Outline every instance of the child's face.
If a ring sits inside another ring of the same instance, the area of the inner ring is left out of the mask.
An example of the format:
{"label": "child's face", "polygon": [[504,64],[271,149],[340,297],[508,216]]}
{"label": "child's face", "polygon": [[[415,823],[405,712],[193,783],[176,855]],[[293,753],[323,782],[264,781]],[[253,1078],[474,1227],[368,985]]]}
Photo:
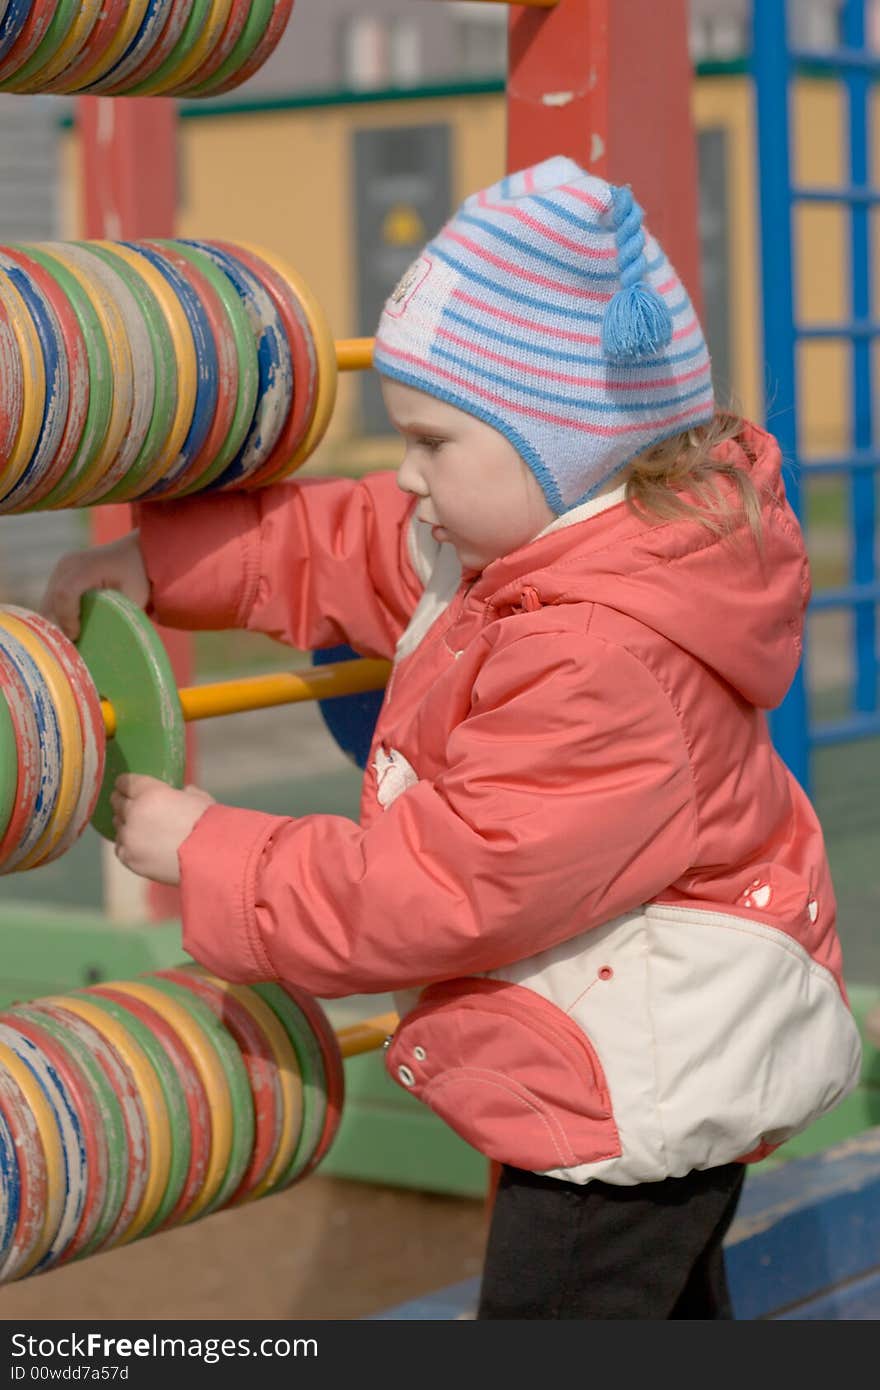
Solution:
{"label": "child's face", "polygon": [[420,498],[415,516],[431,525],[435,538],[453,543],[464,569],[480,569],[529,541],[555,519],[538,482],[510,442],[491,426],[449,404],[416,389],[384,377],[380,385],[391,422],[404,438],[405,455],[398,472],[398,486]]}

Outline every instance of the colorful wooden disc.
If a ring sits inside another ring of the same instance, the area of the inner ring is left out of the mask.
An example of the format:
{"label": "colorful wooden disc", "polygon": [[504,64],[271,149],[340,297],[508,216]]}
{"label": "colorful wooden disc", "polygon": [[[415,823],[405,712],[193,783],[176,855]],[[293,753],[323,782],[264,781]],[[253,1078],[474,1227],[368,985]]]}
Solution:
{"label": "colorful wooden disc", "polygon": [[3,383],[3,390],[0,394],[0,495],[4,494],[7,487],[6,462],[10,455],[19,430],[23,406],[23,369],[16,335],[11,321],[16,309],[0,279],[0,377]]}
{"label": "colorful wooden disc", "polygon": [[43,835],[55,808],[62,771],[62,745],[59,721],[43,676],[27,648],[4,623],[0,612],[0,647],[16,667],[28,691],[29,702],[34,715],[37,739],[37,748],[19,746],[19,769],[33,758],[39,765],[38,790],[29,822],[25,824],[17,844],[12,846],[0,869],[2,873],[10,872],[24,860]]}
{"label": "colorful wooden disc", "polygon": [[12,67],[8,60],[0,71],[0,87],[13,90],[22,85],[26,88],[31,77],[44,68],[72,27],[78,6],[78,0],[53,0],[44,34],[26,61],[17,60]]}
{"label": "colorful wooden disc", "polygon": [[16,339],[23,372],[22,408],[16,436],[5,460],[0,486],[4,495],[14,487],[26,470],[37,444],[43,423],[46,392],[44,360],[36,328],[23,299],[8,275],[0,271],[0,288],[7,306],[10,323]]}
{"label": "colorful wooden disc", "polygon": [[278,1191],[290,1185],[302,1176],[312,1159],[323,1132],[326,1118],[326,1080],[320,1047],[307,1020],[299,1007],[277,982],[260,982],[250,986],[274,1011],[287,1032],[296,1053],[303,1084],[303,1117],[300,1138],[293,1158],[285,1171],[280,1176],[273,1190]]}
{"label": "colorful wooden disc", "polygon": [[115,1237],[114,1244],[119,1246],[134,1240],[142,1233],[157,1211],[167,1187],[171,1164],[171,1139],[169,1117],[157,1074],[131,1028],[122,1025],[112,1014],[107,1002],[78,991],[63,997],[64,1007],[83,1018],[110,1043],[117,1056],[121,1058],[132,1075],[146,1122],[147,1150],[139,1158],[132,1155],[132,1161],[146,1163],[146,1182],[139,1206],[128,1226]]}
{"label": "colorful wooden disc", "polygon": [[254,1186],[262,1179],[276,1151],[281,1134],[283,1099],[275,1068],[274,1056],[266,1038],[254,1021],[253,1016],[231,995],[216,987],[210,979],[201,974],[173,969],[156,972],[157,977],[179,984],[205,1003],[229,1032],[236,1044],[247,1071],[254,1110],[255,1135],[249,1162],[239,1185],[230,1200],[235,1199]]}
{"label": "colorful wooden disc", "polygon": [[13,1135],[0,1103],[0,1267],[11,1251],[13,1243],[20,1210],[20,1183],[18,1161]]}
{"label": "colorful wooden disc", "polygon": [[76,804],[56,844],[38,861],[43,865],[62,856],[77,840],[91,820],[104,777],[106,749],[106,736],[100,701],[90,673],[75,647],[60,629],[37,613],[9,605],[4,610],[29,626],[43,645],[55,658],[62,670],[75,700],[80,726],[81,784]]}
{"label": "colorful wooden disc", "polygon": [[3,254],[27,271],[44,294],[53,311],[61,333],[66,366],[68,403],[63,432],[52,457],[48,462],[42,477],[29,480],[30,469],[0,504],[0,512],[13,511],[25,505],[29,507],[40,501],[65,474],[74,457],[85,427],[89,401],[89,366],[84,336],[69,299],[56,279],[36,260],[20,248],[6,246]]}
{"label": "colorful wooden disc", "polygon": [[[213,418],[202,446],[176,478],[163,477],[145,496],[180,495],[189,483],[197,483],[199,487],[219,470],[218,459],[231,457],[237,447],[232,436],[240,411],[238,338],[234,335],[236,327],[249,339],[249,326],[237,296],[229,282],[207,257],[200,256],[190,247],[181,249],[175,241],[144,242],[160,252],[191,285],[198,295],[207,318],[217,357],[217,395]],[[238,442],[243,438],[252,415],[252,406],[251,414],[242,426]],[[234,301],[238,317],[233,320],[228,306]],[[256,394],[256,359],[254,354],[254,398]]]}
{"label": "colorful wooden disc", "polygon": [[0,25],[0,59],[3,59],[12,48],[27,21],[30,8],[30,0],[9,0]]}
{"label": "colorful wooden disc", "polygon": [[85,291],[98,318],[109,353],[111,377],[111,408],[104,439],[74,485],[65,490],[63,506],[73,505],[107,474],[119,452],[131,422],[134,391],[131,353],[124,320],[115,300],[94,268],[97,263],[75,243],[51,242],[40,245],[42,249],[64,265]]}
{"label": "colorful wooden disc", "polygon": [[0,80],[25,64],[41,43],[53,16],[56,0],[31,0],[25,20],[13,44],[0,62]]}
{"label": "colorful wooden disc", "polygon": [[172,481],[185,471],[204,445],[217,407],[218,387],[218,366],[217,351],[205,309],[187,277],[181,274],[165,255],[149,242],[126,243],[144,258],[168,281],[169,287],[184,311],[195,348],[196,361],[195,394],[190,427],[175,459],[166,454],[163,478]]}
{"label": "colorful wooden disc", "polygon": [[138,66],[146,55],[152,51],[162,31],[177,7],[174,0],[149,0],[139,28],[124,52],[110,69],[106,70],[102,76],[90,85],[88,92],[97,94],[102,93],[111,94],[114,87]]}
{"label": "colorful wooden disc", "polygon": [[233,51],[242,33],[251,8],[250,0],[231,0],[229,12],[224,28],[210,50],[184,80],[179,77],[175,83],[175,92],[182,95],[191,85],[195,86],[213,76]]}
{"label": "colorful wooden disc", "polygon": [[88,244],[76,243],[67,247],[67,252],[101,284],[111,302],[115,303],[119,311],[130,355],[131,385],[130,417],[127,429],[105,472],[89,485],[84,481],[68,498],[68,506],[86,506],[104,497],[118,481],[126,479],[145,442],[153,412],[155,389],[155,366],[150,336],[142,313],[123,276],[101,256],[94,253]]}
{"label": "colorful wooden disc", "polygon": [[200,1208],[199,1214],[204,1215],[223,1207],[240,1184],[249,1163],[254,1141],[254,1105],[244,1064],[234,1041],[225,1027],[206,1005],[181,986],[153,974],[142,986],[149,989],[151,1002],[155,993],[163,995],[161,1007],[156,1001],[157,1008],[166,1010],[170,1022],[175,1017],[178,1034],[187,1024],[177,1011],[168,1007],[176,1004],[190,1020],[185,1040],[189,1044],[194,1028],[200,1028],[220,1060],[228,1089],[231,1126],[231,1142],[228,1160],[220,1187]]}
{"label": "colorful wooden disc", "polygon": [[238,292],[249,318],[256,343],[259,372],[259,385],[255,414],[248,434],[239,451],[213,485],[218,488],[238,482],[257,469],[274,447],[281,432],[292,402],[293,384],[290,348],[274,304],[261,282],[234,257],[211,242],[192,241],[188,243],[205,252],[229,278]]}
{"label": "colorful wooden disc", "polygon": [[139,453],[128,468],[127,475],[101,493],[102,503],[131,499],[137,495],[146,478],[158,467],[163,467],[166,443],[173,435],[178,400],[177,369],[174,343],[162,308],[146,281],[132,264],[109,247],[113,244],[90,241],[89,248],[94,255],[103,258],[125,281],[142,314],[149,338],[153,362],[153,407],[148,429]]}
{"label": "colorful wooden disc", "polygon": [[338,376],[335,343],[322,308],[307,284],[281,257],[261,246],[245,243],[244,247],[280,274],[295,290],[308,321],[317,359],[317,399],[313,415],[302,441],[285,466],[279,469],[278,473],[260,481],[275,481],[289,475],[314,453],[323,438],[332,415],[336,400]]}
{"label": "colorful wooden disc", "polygon": [[140,772],[156,777],[175,787],[182,787],[185,762],[185,733],[183,715],[170,662],[157,632],[141,610],[114,590],[86,592],[81,603],[81,630],[77,646],[102,699],[110,700],[116,717],[116,734],[107,741],[105,774],[91,823],[107,840],[115,838],[110,798],[118,776],[124,772]]}
{"label": "colorful wooden disc", "polygon": [[170,1058],[182,1090],[187,1114],[181,1126],[187,1132],[175,1136],[182,1146],[185,1141],[189,1154],[188,1168],[176,1202],[160,1222],[156,1217],[144,1233],[172,1227],[180,1223],[202,1189],[207,1175],[211,1149],[212,1123],[207,1094],[194,1060],[175,1030],[157,1010],[130,992],[126,994],[117,986],[102,986],[104,993],[135,1013],[154,1034]]}
{"label": "colorful wooden disc", "polygon": [[43,832],[26,854],[19,860],[13,855],[7,865],[23,872],[38,863],[44,854],[50,853],[68,828],[78,802],[82,784],[82,735],[77,703],[65,673],[52,653],[30,626],[6,607],[0,607],[0,625],[15,637],[29,653],[43,680],[57,723],[60,740],[60,759],[57,788],[53,808]]}
{"label": "colorful wooden disc", "polygon": [[208,96],[221,94],[241,84],[262,66],[274,50],[284,31],[293,6],[292,0],[253,0],[250,16],[238,44],[223,66],[208,80],[189,90],[188,95]]}
{"label": "colorful wooden disc", "polygon": [[[277,1148],[264,1177],[249,1192],[235,1194],[232,1202],[251,1201],[271,1191],[292,1160],[299,1140],[302,1122],[302,1080],[296,1055],[287,1033],[272,1010],[249,986],[232,984],[208,974],[218,988],[230,993],[251,1013],[270,1045],[283,1098],[282,1125]],[[184,969],[188,972],[202,972],[200,967],[187,965]]]}
{"label": "colorful wooden disc", "polygon": [[50,1249],[58,1231],[65,1208],[66,1190],[65,1159],[61,1138],[54,1114],[41,1084],[30,1068],[21,1059],[15,1050],[0,1039],[0,1072],[5,1071],[17,1085],[35,1122],[36,1135],[29,1131],[27,1148],[20,1150],[20,1171],[31,1164],[37,1173],[41,1162],[34,1148],[35,1142],[41,1151],[45,1172],[42,1218],[39,1236],[27,1256],[14,1271],[5,1267],[0,1273],[0,1280],[24,1277],[36,1267]]}
{"label": "colorful wooden disc", "polygon": [[229,1164],[233,1141],[232,1137],[233,1117],[230,1088],[222,1062],[208,1035],[192,1015],[179,1002],[162,995],[156,986],[157,980],[152,976],[141,980],[124,982],[129,991],[155,1009],[175,1032],[192,1059],[200,1078],[206,1095],[211,1119],[209,1155],[201,1189],[197,1191],[188,1207],[180,1210],[179,1223],[186,1223],[199,1217],[221,1189]]}
{"label": "colorful wooden disc", "polygon": [[260,280],[272,298],[280,315],[291,352],[294,388],[293,399],[287,420],[273,450],[262,464],[247,480],[249,486],[255,486],[260,479],[287,475],[291,470],[291,463],[304,439],[317,405],[318,383],[317,357],[310,324],[303,308],[297,284],[277,271],[247,248],[220,242],[221,249],[233,252]]}
{"label": "colorful wooden disc", "polygon": [[0,1265],[0,1284],[13,1279],[34,1263],[42,1240],[48,1211],[48,1181],[46,1161],[36,1118],[16,1080],[4,1067],[0,1055],[0,1110],[9,1128],[17,1160],[18,1199],[15,1228]]}
{"label": "colorful wooden disc", "polygon": [[237,388],[233,403],[234,411],[224,442],[209,459],[207,447],[174,485],[167,495],[179,497],[204,488],[221,474],[242,447],[254,417],[259,387],[259,368],[255,338],[247,314],[237,291],[227,275],[204,253],[192,245],[179,241],[173,243],[162,242],[163,247],[173,244],[180,255],[201,273],[215,290],[222,304],[231,333],[236,362],[235,372]]}
{"label": "colorful wooden disc", "polygon": [[307,1020],[318,1043],[322,1057],[325,1082],[326,1110],[324,1126],[314,1153],[302,1176],[305,1176],[317,1166],[330,1148],[338,1130],[341,1121],[345,1095],[345,1075],[343,1062],[336,1033],[320,1002],[306,991],[286,981],[277,981],[281,988],[298,1004]]}
{"label": "colorful wooden disc", "polygon": [[16,287],[30,314],[36,329],[43,360],[45,384],[44,406],[41,427],[32,455],[14,490],[29,489],[38,484],[52,464],[63,433],[67,417],[69,398],[69,383],[64,342],[58,319],[35,279],[15,260],[0,249],[0,267]]}
{"label": "colorful wooden disc", "polygon": [[[101,1193],[100,1209],[92,1233],[84,1239],[83,1222],[64,1257],[65,1261],[90,1253],[106,1239],[122,1208],[128,1176],[128,1154],[121,1106],[115,1092],[86,1044],[69,1023],[65,1026],[40,1000],[30,1004],[17,1004],[8,1010],[7,1017],[23,1029],[26,1024],[39,1029],[67,1052],[71,1062],[82,1076],[93,1108],[93,1123],[98,1135],[98,1154],[95,1161],[96,1185]],[[89,1100],[82,1098],[84,1111],[89,1109]]]}
{"label": "colorful wooden disc", "polygon": [[[109,72],[128,49],[139,29],[147,7],[147,0],[126,0],[121,18],[108,43],[83,72],[77,62],[76,87],[66,86],[65,90],[83,90],[102,76]],[[107,8],[113,5],[114,0],[108,0]],[[88,53],[89,44],[84,52]],[[67,74],[62,74],[63,81]]]}
{"label": "colorful wooden disc", "polygon": [[88,1078],[66,1048],[48,1028],[23,1014],[10,1010],[0,1016],[0,1021],[17,1030],[44,1056],[60,1080],[65,1096],[75,1115],[80,1146],[80,1161],[85,1173],[84,1194],[80,1219],[65,1246],[57,1251],[53,1258],[46,1256],[42,1267],[65,1262],[75,1256],[93,1236],[105,1202],[109,1165],[108,1147],[101,1114]]}
{"label": "colorful wooden disc", "polygon": [[81,992],[96,999],[120,1025],[131,1033],[146,1055],[159,1081],[168,1122],[169,1152],[169,1169],[167,1183],[156,1211],[144,1226],[140,1234],[145,1236],[164,1224],[179,1200],[189,1172],[191,1145],[186,1105],[182,1085],[171,1056],[157,1030],[155,1016],[141,1008],[138,1000],[130,998],[123,990],[112,983],[92,986]]}
{"label": "colorful wooden disc", "polygon": [[70,996],[47,996],[33,1002],[30,1007],[53,1019],[83,1045],[92,1056],[116,1099],[123,1129],[123,1144],[111,1153],[111,1162],[119,1167],[123,1176],[123,1199],[115,1220],[99,1242],[96,1237],[88,1248],[88,1253],[112,1247],[128,1229],[143,1201],[147,1183],[150,1153],[146,1114],[135,1076],[123,1056],[119,1054],[105,1034],[97,1029],[80,1010],[70,1007]]}
{"label": "colorful wooden disc", "polygon": [[[93,86],[93,90],[109,95],[123,95],[129,92],[134,84],[145,78],[160,67],[176,44],[193,8],[194,0],[172,0],[170,10],[166,8],[167,17],[152,45],[142,44],[140,33],[127,53],[120,60],[115,67]],[[147,23],[149,10],[143,24]]]}
{"label": "colorful wooden disc", "polygon": [[6,670],[5,663],[0,669],[0,839],[4,835],[8,827],[15,803],[18,778],[18,747],[14,722],[5,699]]}
{"label": "colorful wooden disc", "polygon": [[[40,51],[6,84],[11,91],[47,90],[57,75],[71,64],[84,46],[100,15],[103,0],[62,0]],[[73,13],[72,23],[68,24],[68,11]]]}
{"label": "colorful wooden disc", "polygon": [[142,95],[175,93],[178,89],[204,61],[220,38],[229,15],[232,0],[196,0],[192,13],[176,47],[153,76],[128,90],[133,94]]}
{"label": "colorful wooden disc", "polygon": [[40,787],[39,733],[29,690],[16,666],[5,653],[0,644],[0,697],[11,721],[15,740],[15,755],[2,766],[3,794],[5,801],[11,788],[13,792],[13,803],[0,842],[0,872],[7,858],[16,850],[32,818]]}
{"label": "colorful wooden disc", "polygon": [[169,281],[148,258],[126,243],[101,241],[97,243],[129,263],[142,278],[161,308],[173,345],[177,394],[174,413],[168,436],[154,467],[146,473],[141,482],[144,489],[164,475],[169,463],[177,458],[190,432],[195,404],[198,367],[193,336],[185,313]]}
{"label": "colorful wooden disc", "polygon": [[20,1030],[4,1022],[0,1022],[0,1041],[18,1056],[39,1083],[48,1102],[61,1143],[63,1164],[62,1175],[62,1207],[61,1218],[52,1241],[35,1266],[38,1272],[54,1265],[75,1235],[84,1210],[88,1178],[81,1120],[63,1079],[46,1053]]}
{"label": "colorful wooden disc", "polygon": [[109,348],[100,322],[87,291],[65,263],[38,246],[28,245],[28,255],[46,269],[58,282],[72,306],[85,342],[88,363],[89,391],[85,424],[72,461],[50,492],[31,505],[34,510],[66,505],[66,499],[86,470],[90,470],[106,436],[111,414],[113,398],[112,366]]}

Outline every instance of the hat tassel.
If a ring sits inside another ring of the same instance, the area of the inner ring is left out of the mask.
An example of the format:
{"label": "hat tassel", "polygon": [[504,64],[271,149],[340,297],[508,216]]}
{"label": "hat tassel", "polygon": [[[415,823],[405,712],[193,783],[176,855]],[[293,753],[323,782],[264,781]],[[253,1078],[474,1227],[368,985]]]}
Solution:
{"label": "hat tassel", "polygon": [[615,222],[622,287],[609,302],[602,323],[602,344],[606,357],[617,362],[635,361],[653,354],[672,340],[672,320],[666,303],[644,279],[647,268],[644,252],[643,213],[628,187],[617,187],[612,190],[613,196],[612,208]]}

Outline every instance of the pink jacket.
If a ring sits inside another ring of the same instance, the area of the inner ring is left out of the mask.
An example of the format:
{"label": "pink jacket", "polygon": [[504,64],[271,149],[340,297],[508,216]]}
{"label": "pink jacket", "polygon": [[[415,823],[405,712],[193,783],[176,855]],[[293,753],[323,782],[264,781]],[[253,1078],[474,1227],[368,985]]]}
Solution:
{"label": "pink jacket", "polygon": [[743,436],[755,463],[730,442],[763,495],[764,557],[744,530],[724,544],[691,520],[649,524],[633,515],[620,490],[563,516],[529,545],[463,577],[452,547],[436,543],[389,472],[354,481],[309,479],[260,491],[142,506],[141,539],[158,620],[189,628],[247,627],[307,650],[346,641],[360,652],[395,659],[364,781],[360,824],[324,813],[293,819],[222,806],[210,807],[181,849],[184,946],[197,960],[233,981],[286,977],[321,997],[395,990],[402,1019],[386,1056],[390,1074],[490,1158],[581,1182],[597,1177],[625,1185],[762,1155],[835,1105],[857,1082],[861,1048],[842,982],[833,888],[814,809],[772,748],[764,712],[781,701],[797,667],[810,577],[799,526],[784,497],[778,447],[751,425]]}

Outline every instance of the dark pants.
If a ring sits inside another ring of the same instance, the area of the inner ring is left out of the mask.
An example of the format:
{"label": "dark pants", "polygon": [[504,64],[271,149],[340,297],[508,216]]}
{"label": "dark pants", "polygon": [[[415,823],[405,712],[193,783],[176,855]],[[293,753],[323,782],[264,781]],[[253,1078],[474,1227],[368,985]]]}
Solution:
{"label": "dark pants", "polygon": [[658,1182],[626,1187],[595,1181],[580,1186],[505,1166],[501,1171],[493,1212],[478,1313],[478,1319],[730,1319],[732,1315],[721,1244],[735,1213],[744,1177],[744,1165],[736,1163]]}

